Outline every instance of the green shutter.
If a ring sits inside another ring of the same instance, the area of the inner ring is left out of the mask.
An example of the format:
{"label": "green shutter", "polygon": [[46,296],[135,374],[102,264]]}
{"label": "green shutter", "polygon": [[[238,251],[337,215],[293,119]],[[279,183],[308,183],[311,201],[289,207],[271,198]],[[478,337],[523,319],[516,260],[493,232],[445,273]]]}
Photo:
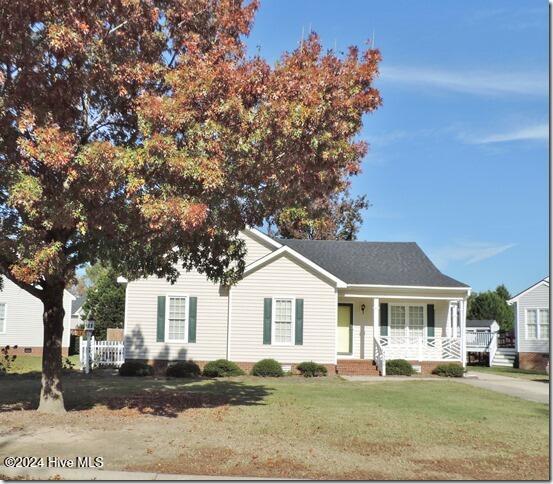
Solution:
{"label": "green shutter", "polygon": [[165,312],[166,296],[158,296],[157,309],[157,335],[156,342],[165,342]]}
{"label": "green shutter", "polygon": [[189,300],[188,328],[188,343],[196,343],[196,332],[197,310],[197,297],[190,297]]}
{"label": "green shutter", "polygon": [[380,332],[381,336],[388,336],[388,304],[386,303],[381,303],[380,306]]}
{"label": "green shutter", "polygon": [[427,307],[427,336],[430,337],[434,337],[435,335],[435,318],[434,305],[432,304],[428,304]]}
{"label": "green shutter", "polygon": [[264,309],[263,332],[263,344],[271,344],[271,334],[272,312],[272,298],[264,298]]}
{"label": "green shutter", "polygon": [[303,319],[304,299],[296,299],[295,302],[295,345],[303,345]]}

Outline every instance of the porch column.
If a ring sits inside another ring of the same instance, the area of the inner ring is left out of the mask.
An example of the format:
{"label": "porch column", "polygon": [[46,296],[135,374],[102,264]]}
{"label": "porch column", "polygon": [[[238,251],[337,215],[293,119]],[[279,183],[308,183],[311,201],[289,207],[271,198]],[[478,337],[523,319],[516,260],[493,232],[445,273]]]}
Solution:
{"label": "porch column", "polygon": [[373,337],[377,339],[380,335],[380,311],[379,298],[374,298],[373,301]]}
{"label": "porch column", "polygon": [[459,303],[457,303],[453,305],[452,318],[452,335],[455,339],[458,335],[458,322],[459,312],[460,306],[459,308]]}
{"label": "porch column", "polygon": [[460,324],[460,333],[461,343],[460,347],[461,349],[462,363],[465,368],[467,362],[466,343],[466,300],[459,300]]}
{"label": "porch column", "polygon": [[445,333],[446,337],[451,337],[452,335],[452,304],[450,300],[448,303],[447,319],[446,320]]}

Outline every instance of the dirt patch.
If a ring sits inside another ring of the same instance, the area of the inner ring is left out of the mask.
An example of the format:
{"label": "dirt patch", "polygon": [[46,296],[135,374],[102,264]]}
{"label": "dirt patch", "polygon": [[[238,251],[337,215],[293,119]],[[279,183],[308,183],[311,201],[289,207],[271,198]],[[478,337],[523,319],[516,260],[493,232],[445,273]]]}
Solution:
{"label": "dirt patch", "polygon": [[456,478],[480,480],[509,480],[513,479],[522,480],[549,480],[549,459],[544,456],[529,456],[525,454],[519,454],[508,459],[500,458],[482,458],[458,459],[454,458],[428,459],[416,459],[410,461],[419,467],[422,479]]}

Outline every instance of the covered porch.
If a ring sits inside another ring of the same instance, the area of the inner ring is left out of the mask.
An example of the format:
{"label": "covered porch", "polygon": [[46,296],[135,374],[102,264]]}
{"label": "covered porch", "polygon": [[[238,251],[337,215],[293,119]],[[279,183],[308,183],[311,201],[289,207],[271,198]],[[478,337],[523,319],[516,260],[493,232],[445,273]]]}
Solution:
{"label": "covered porch", "polygon": [[337,349],[337,363],[348,361],[351,366],[357,360],[372,364],[380,375],[386,375],[386,361],[393,359],[404,359],[410,361],[416,369],[422,372],[429,372],[436,365],[445,362],[456,362],[466,365],[465,335],[467,290],[446,288],[363,288],[354,290],[350,288],[339,293],[338,300]]}

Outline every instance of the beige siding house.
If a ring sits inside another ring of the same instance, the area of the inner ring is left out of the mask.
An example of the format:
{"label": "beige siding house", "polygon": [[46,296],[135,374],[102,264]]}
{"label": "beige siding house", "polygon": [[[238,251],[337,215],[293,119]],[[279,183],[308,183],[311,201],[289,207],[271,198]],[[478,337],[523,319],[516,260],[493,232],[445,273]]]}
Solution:
{"label": "beige siding house", "polygon": [[[18,345],[17,354],[41,355],[43,344],[43,305],[41,301],[4,277],[3,282],[3,288],[0,292],[0,347]],[[69,345],[71,313],[71,304],[75,297],[65,290],[63,302],[65,313],[62,346],[63,354],[67,355]]]}
{"label": "beige siding house", "polygon": [[519,367],[525,369],[537,369],[544,370],[549,361],[550,347],[550,321],[549,317],[550,297],[549,277],[546,277],[507,301],[513,306],[515,314],[515,343],[519,361]]}
{"label": "beige siding house", "polygon": [[330,371],[345,374],[386,374],[386,361],[398,358],[408,359],[425,373],[441,362],[452,361],[465,363],[465,309],[470,287],[442,274],[415,243],[289,240],[272,238],[255,229],[247,229],[241,234],[247,246],[246,266],[242,280],[229,288],[212,283],[199,273],[182,271],[176,283],[172,285],[163,279],[152,277],[129,282],[126,289],[125,342],[126,359],[146,360],[162,367],[172,361],[193,359],[201,365],[218,358],[230,359],[247,369],[262,358],[273,358],[292,369],[298,363],[311,360],[326,365]]}

